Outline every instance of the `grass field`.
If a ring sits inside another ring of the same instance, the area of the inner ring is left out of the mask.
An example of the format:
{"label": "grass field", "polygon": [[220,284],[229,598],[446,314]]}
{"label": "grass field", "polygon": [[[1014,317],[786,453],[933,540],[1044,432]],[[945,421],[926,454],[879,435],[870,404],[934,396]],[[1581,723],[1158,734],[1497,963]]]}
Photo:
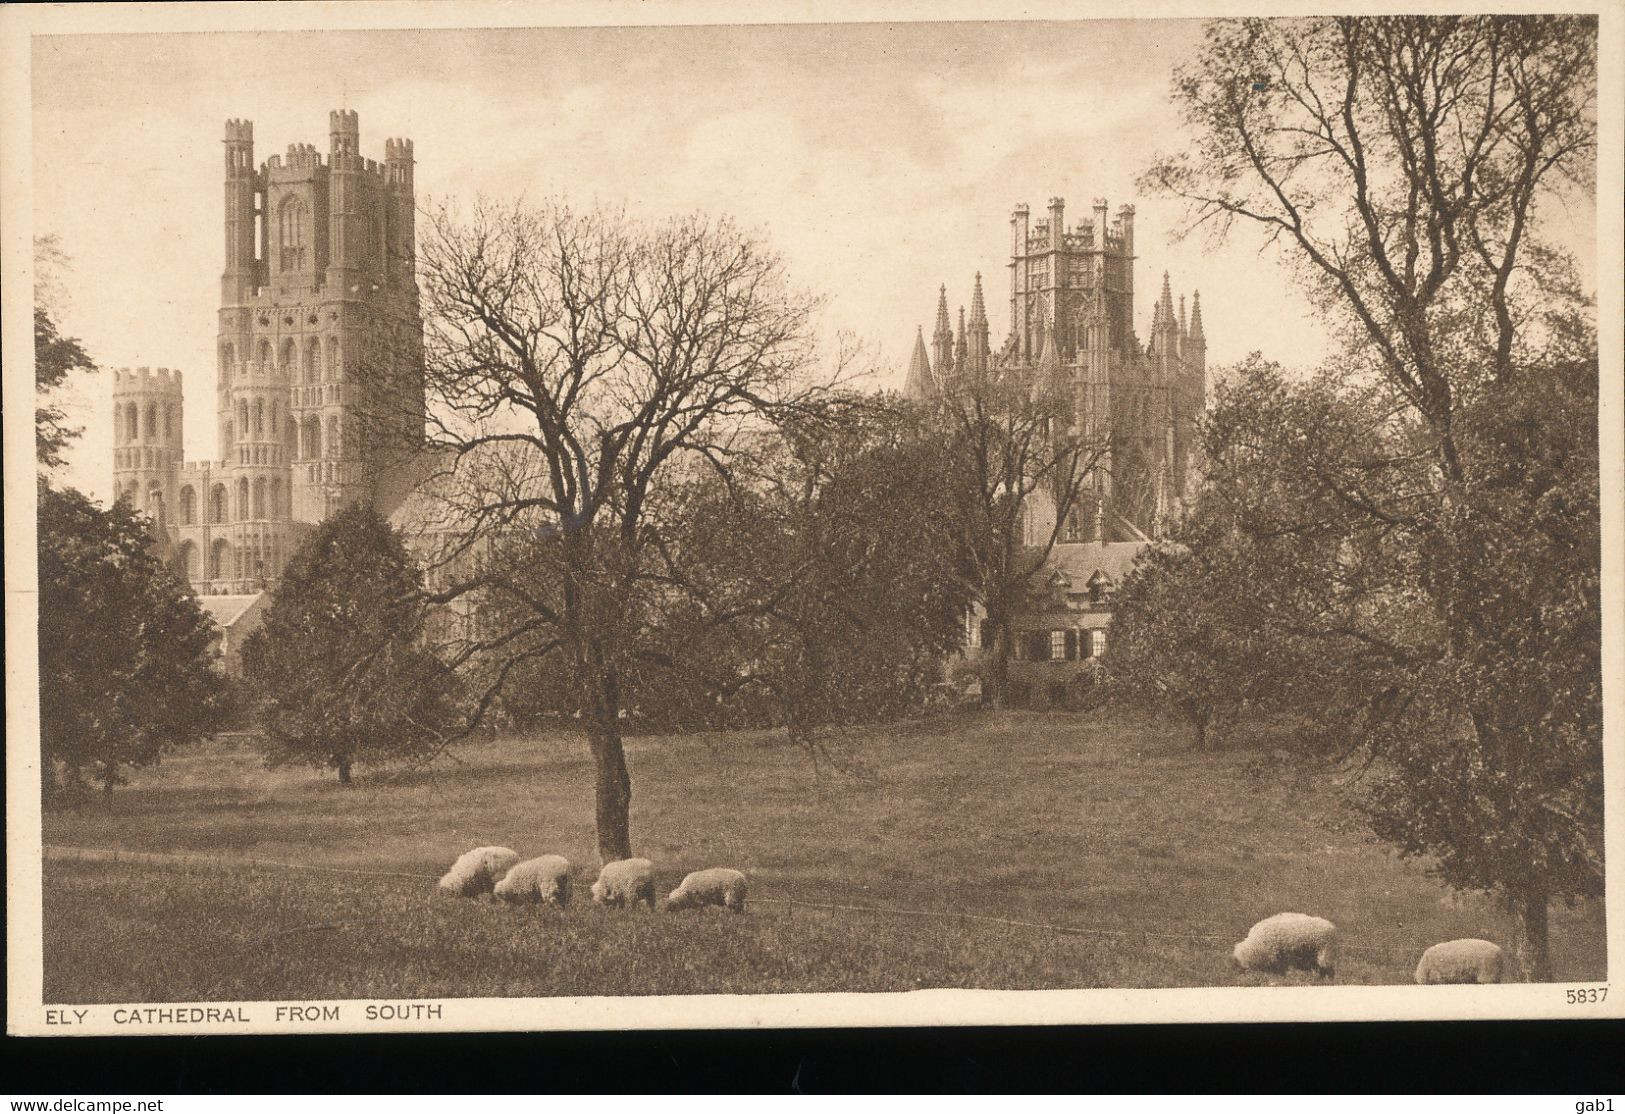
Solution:
{"label": "grass field", "polygon": [[[748,915],[612,913],[581,901],[596,867],[588,759],[576,738],[506,739],[467,745],[459,763],[398,777],[361,776],[351,789],[306,770],[268,771],[239,744],[214,743],[176,755],[101,806],[46,818],[47,845],[244,858],[435,876],[463,849],[504,843],[527,855],[561,852],[578,864],[578,904],[559,914],[440,897],[429,879],[327,874],[278,868],[48,860],[44,869],[45,1000],[52,1003],[143,1001],[895,990],[945,986],[1013,989],[1233,985],[1301,981],[1232,971],[1228,950],[1256,919],[1285,909],[1326,915],[1339,925],[1343,946],[1338,982],[1406,983],[1424,946],[1468,934],[1512,944],[1511,922],[1489,898],[1453,894],[1370,839],[1342,801],[1337,773],[1255,774],[1257,751],[1190,752],[1183,733],[1150,720],[1015,713],[947,719],[876,733],[857,744],[877,779],[816,778],[804,756],[763,736],[630,738],[634,845],[655,862],[664,892],[697,867],[732,864],[751,874],[753,905]],[[1553,909],[1554,977],[1565,982],[1605,977],[1601,905]],[[810,909],[773,899],[942,914]],[[1079,934],[977,921],[976,916],[1067,926]]]}

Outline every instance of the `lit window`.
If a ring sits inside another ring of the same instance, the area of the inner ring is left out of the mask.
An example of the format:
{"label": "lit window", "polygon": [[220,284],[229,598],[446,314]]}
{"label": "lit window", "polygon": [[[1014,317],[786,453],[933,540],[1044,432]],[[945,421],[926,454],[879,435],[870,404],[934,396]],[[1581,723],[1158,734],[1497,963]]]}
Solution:
{"label": "lit window", "polygon": [[1104,654],[1106,646],[1106,632],[1098,629],[1090,632],[1090,656],[1098,657]]}
{"label": "lit window", "polygon": [[1060,630],[1050,631],[1049,654],[1049,660],[1066,660],[1066,632]]}

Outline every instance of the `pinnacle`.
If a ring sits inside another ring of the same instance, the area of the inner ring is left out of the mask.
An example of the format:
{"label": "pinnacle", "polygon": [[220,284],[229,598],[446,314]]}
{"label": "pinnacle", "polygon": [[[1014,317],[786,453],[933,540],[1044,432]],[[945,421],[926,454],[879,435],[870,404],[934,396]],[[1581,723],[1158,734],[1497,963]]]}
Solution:
{"label": "pinnacle", "polygon": [[939,291],[939,300],[936,317],[936,327],[935,336],[940,337],[949,334],[950,330],[947,299],[946,298],[946,288],[944,284]]}
{"label": "pinnacle", "polygon": [[1191,315],[1189,326],[1189,337],[1193,339],[1204,339],[1203,327],[1200,303],[1200,293],[1197,291],[1193,293]]}

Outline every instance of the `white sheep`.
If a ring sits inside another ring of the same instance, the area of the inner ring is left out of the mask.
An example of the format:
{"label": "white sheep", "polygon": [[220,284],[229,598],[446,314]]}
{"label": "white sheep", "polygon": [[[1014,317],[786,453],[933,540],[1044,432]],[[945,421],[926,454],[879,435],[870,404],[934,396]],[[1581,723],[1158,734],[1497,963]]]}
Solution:
{"label": "white sheep", "polygon": [[746,876],[740,871],[727,868],[713,868],[690,873],[684,879],[681,885],[667,897],[667,910],[679,910],[709,905],[721,905],[736,913],[744,913],[747,885]]}
{"label": "white sheep", "polygon": [[1253,926],[1245,939],[1237,943],[1232,953],[1233,961],[1243,969],[1278,973],[1295,968],[1302,968],[1328,978],[1333,977],[1336,958],[1336,928],[1329,920],[1300,913],[1282,913],[1264,919]]}
{"label": "white sheep", "polygon": [[571,893],[570,862],[560,855],[546,855],[521,862],[512,867],[495,886],[493,892],[495,897],[510,904],[547,904],[562,908],[567,905]]}
{"label": "white sheep", "polygon": [[438,883],[440,890],[462,897],[473,897],[491,892],[497,880],[503,877],[520,859],[518,853],[507,847],[489,846],[474,849],[460,856]]}
{"label": "white sheep", "polygon": [[1499,946],[1487,940],[1472,938],[1463,938],[1440,943],[1428,948],[1423,954],[1415,972],[1415,982],[1422,985],[1443,984],[1494,984],[1502,981],[1504,954]]}
{"label": "white sheep", "polygon": [[655,909],[655,887],[652,862],[643,858],[633,858],[605,863],[590,890],[593,903],[620,908],[631,908],[641,901],[646,903],[651,912]]}

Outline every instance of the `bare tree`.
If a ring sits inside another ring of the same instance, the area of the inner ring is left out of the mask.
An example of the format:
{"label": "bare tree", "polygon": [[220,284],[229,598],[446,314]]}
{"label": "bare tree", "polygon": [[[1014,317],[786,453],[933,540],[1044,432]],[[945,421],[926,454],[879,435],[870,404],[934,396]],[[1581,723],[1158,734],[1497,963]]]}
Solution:
{"label": "bare tree", "polygon": [[540,704],[578,721],[594,758],[599,852],[605,861],[629,857],[631,784],[622,746],[622,722],[630,679],[670,655],[651,635],[682,556],[670,533],[682,517],[683,477],[698,465],[725,473],[753,425],[817,400],[821,388],[806,382],[812,354],[810,327],[817,301],[790,288],[780,258],[727,223],[694,217],[645,228],[614,212],[585,212],[556,204],[482,205],[465,221],[443,210],[429,215],[419,263],[425,303],[425,359],[429,440],[441,463],[427,487],[436,497],[426,531],[440,539],[432,598],[465,609],[470,621],[451,647],[451,660],[482,678],[474,719],[500,702]]}
{"label": "bare tree", "polygon": [[[947,431],[948,468],[953,476],[952,531],[961,557],[957,565],[969,595],[982,603],[993,637],[983,682],[983,702],[1002,708],[1007,700],[1009,664],[1013,648],[1012,619],[1032,581],[1064,535],[1072,513],[1103,483],[1110,457],[1110,435],[1079,427],[1075,400],[1063,384],[1047,376],[1034,377],[996,367],[987,373],[968,376],[933,399],[939,423]],[[1040,505],[1053,512],[1046,517],[1029,518]]]}

